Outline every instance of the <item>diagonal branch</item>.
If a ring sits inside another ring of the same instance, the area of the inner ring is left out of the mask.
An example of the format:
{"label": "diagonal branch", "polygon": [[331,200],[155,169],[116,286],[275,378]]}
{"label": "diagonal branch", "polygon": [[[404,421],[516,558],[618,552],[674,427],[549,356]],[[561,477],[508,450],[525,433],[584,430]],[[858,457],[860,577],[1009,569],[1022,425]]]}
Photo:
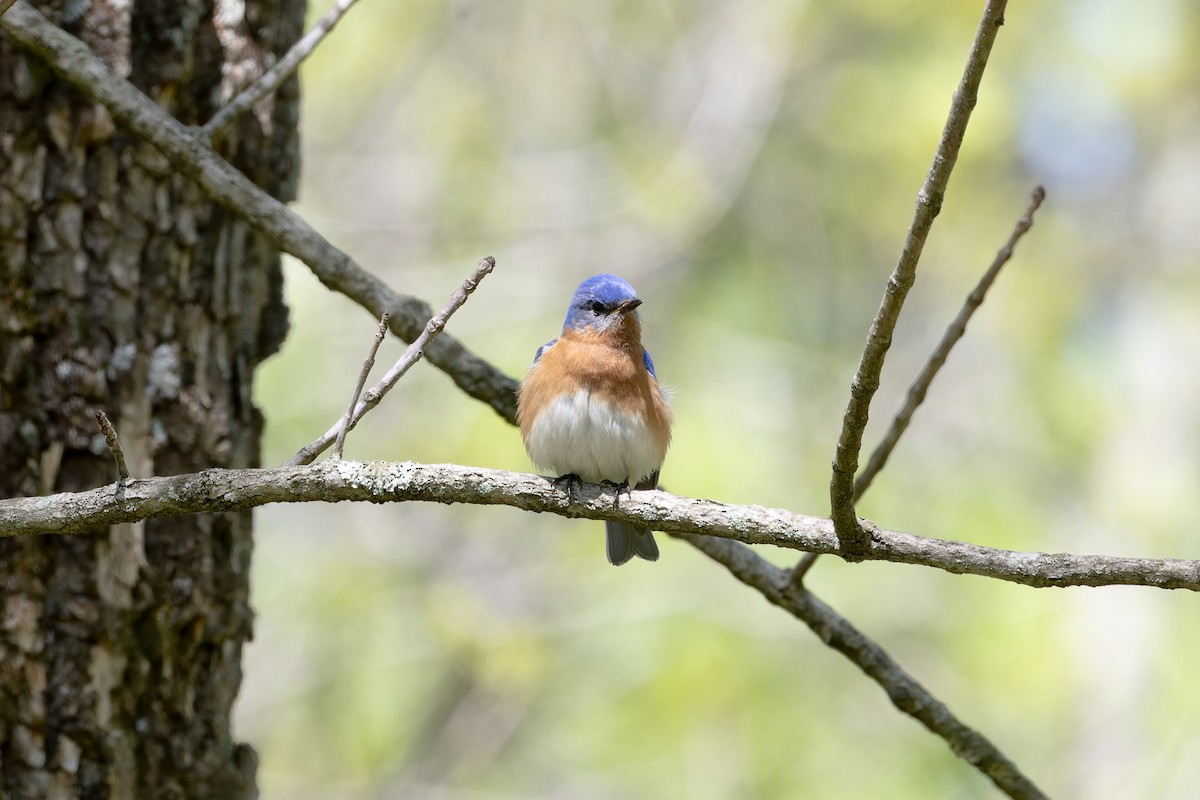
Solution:
{"label": "diagonal branch", "polygon": [[915,280],[917,264],[935,218],[939,212],[962,142],[986,64],[1004,14],[1006,0],[988,0],[961,80],[954,94],[950,111],[930,169],[918,195],[914,214],[898,261],[887,283],[886,291],[870,328],[862,356],[853,380],[833,463],[830,489],[832,517],[847,558],[856,559],[868,545],[868,533],[858,525],[854,508],[854,480],[871,401],[878,388],[883,365],[904,300]]}
{"label": "diagonal branch", "polygon": [[[357,400],[370,365],[365,364],[353,399],[346,415],[320,437],[296,453],[284,466],[309,464],[332,443],[342,441],[348,431],[353,428],[364,415],[379,404],[383,397],[423,355],[425,349],[442,331],[451,315],[464,304],[483,278],[490,273],[495,266],[495,261],[491,256],[483,258],[474,271],[452,295],[441,311],[429,321],[421,335],[417,337],[383,378],[365,394],[361,402]],[[340,446],[334,452],[334,458],[341,458]]]}
{"label": "diagonal branch", "polygon": [[[378,319],[385,310],[391,312],[391,331],[408,343],[419,337],[433,311],[424,301],[397,293],[333,245],[299,215],[252,183],[247,177],[223,160],[195,131],[182,125],[128,82],[111,72],[82,42],[49,22],[24,0],[18,0],[0,19],[0,25],[14,40],[43,59],[59,76],[102,105],[135,133],[159,149],[179,172],[193,179],[210,197],[270,238],[277,247],[304,262],[325,285],[351,299]],[[448,374],[466,394],[486,403],[509,422],[515,421],[515,381],[471,352],[450,335],[443,335],[430,345],[425,357]]]}
{"label": "diagonal branch", "polygon": [[336,433],[330,458],[337,459],[342,458],[346,438],[349,431],[354,427],[353,418],[367,378],[374,365],[377,352],[388,332],[388,323],[390,316],[389,312],[384,312],[380,319],[378,330],[368,354],[362,366],[348,407],[340,422],[335,427]]}
{"label": "diagonal branch", "polygon": [[238,116],[272,93],[297,70],[302,63],[334,28],[341,18],[358,0],[337,0],[334,4],[301,39],[297,41],[279,61],[217,112],[200,130],[205,139],[211,141]]}
{"label": "diagonal branch", "polygon": [[[212,470],[179,476],[128,480],[125,499],[116,497],[112,485],[88,491],[0,501],[0,535],[81,533],[101,526],[155,517],[246,509],[275,502],[408,501],[502,505],[567,517],[618,521],[671,533],[703,534],[754,544],[768,544],[801,551],[839,554],[839,544],[831,520],[757,506],[738,506],[672,495],[662,491],[633,491],[615,510],[603,486],[584,484],[573,503],[545,477],[468,466],[386,462],[326,461],[308,467],[288,466],[272,469]],[[870,538],[866,559],[922,565],[957,574],[974,574],[1037,587],[1136,585],[1200,591],[1200,560],[1149,559],[1106,556],[1018,552],[879,529],[864,519]]]}
{"label": "diagonal branch", "polygon": [[922,371],[910,387],[904,404],[894,417],[888,431],[873,452],[866,466],[855,481],[854,502],[858,501],[870,486],[875,476],[883,469],[896,445],[910,423],[915,412],[924,400],[929,387],[944,364],[955,344],[961,339],[974,312],[980,307],[1001,269],[1011,260],[1016,244],[1032,227],[1034,214],[1045,199],[1045,190],[1039,186],[1034,189],[1024,215],[1016,224],[1006,243],[997,253],[992,263],[969,295],[958,313],[935,348]]}
{"label": "diagonal branch", "polygon": [[[992,263],[969,295],[930,356],[925,366],[908,390],[905,403],[895,416],[885,435],[873,452],[867,465],[855,481],[853,499],[856,504],[870,486],[875,476],[883,469],[899,440],[908,427],[915,412],[923,401],[930,386],[956,344],[962,337],[972,315],[982,304],[988,291],[1003,267],[1011,260],[1017,243],[1032,227],[1034,214],[1045,199],[1045,190],[1039,185],[1033,192],[1024,215],[1019,219],[1006,243],[997,253]],[[818,557],[810,552],[804,556],[792,571],[792,582],[799,585]]]}
{"label": "diagonal branch", "polygon": [[809,591],[789,584],[788,574],[767,562],[751,550],[732,541],[682,533],[682,538],[728,569],[734,577],[759,591],[765,598],[805,623],[825,644],[841,653],[884,690],[897,709],[915,719],[946,742],[954,752],[981,772],[1009,797],[1025,799],[1046,798],[1045,794],[986,737],[957,718],[950,709],[903,669],[887,652]]}

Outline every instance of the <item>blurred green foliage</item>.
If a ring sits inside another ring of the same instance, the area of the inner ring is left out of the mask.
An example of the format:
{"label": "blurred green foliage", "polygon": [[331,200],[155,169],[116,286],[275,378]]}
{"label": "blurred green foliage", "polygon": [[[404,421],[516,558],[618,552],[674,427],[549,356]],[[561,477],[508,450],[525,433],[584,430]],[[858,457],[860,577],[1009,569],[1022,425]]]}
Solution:
{"label": "blurred green foliage", "polygon": [[[896,257],[978,19],[981,3],[905,2],[445,2],[425,1],[357,6],[304,68],[305,181],[297,210],[391,285],[439,306],[484,254],[500,264],[448,328],[470,348],[517,376],[540,344],[556,335],[571,291],[584,276],[613,270],[639,287],[647,341],[678,415],[663,481],[677,493],[826,514],[829,463],[864,334]],[[991,786],[807,631],[690,549],[664,537],[662,561],[614,570],[603,561],[601,525],[494,508],[309,506],[260,510],[254,593],[260,617],[239,708],[239,733],[260,749],[263,797],[847,798],[993,797]],[[1186,0],[1038,0],[1009,7],[954,178],[900,323],[866,439],[875,442],[940,333],[1010,230],[1036,182],[1050,197],[860,511],[886,527],[1016,549],[1200,558],[1200,276],[1200,8]],[[1192,667],[1200,658],[1200,612],[1191,596],[1146,589],[1037,590],[892,564],[847,565],[824,558],[810,585],[1055,796],[1192,798],[1200,779],[1200,694]],[[279,462],[341,415],[376,323],[291,263],[287,287],[294,327],[281,355],[262,369],[257,398],[268,419],[267,463]],[[347,457],[464,463],[528,471],[518,433],[422,363],[348,439]],[[389,341],[379,359],[387,364],[402,348]]]}

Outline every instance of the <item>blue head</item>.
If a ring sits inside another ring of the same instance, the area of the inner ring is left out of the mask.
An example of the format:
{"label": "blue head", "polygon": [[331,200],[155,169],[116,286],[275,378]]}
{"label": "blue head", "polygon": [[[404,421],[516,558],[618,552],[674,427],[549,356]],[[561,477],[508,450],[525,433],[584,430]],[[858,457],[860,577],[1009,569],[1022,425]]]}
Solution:
{"label": "blue head", "polygon": [[591,326],[603,330],[619,322],[628,314],[637,315],[635,310],[641,303],[632,286],[626,281],[612,274],[600,274],[587,279],[580,284],[573,297],[564,324],[564,328],[581,329]]}

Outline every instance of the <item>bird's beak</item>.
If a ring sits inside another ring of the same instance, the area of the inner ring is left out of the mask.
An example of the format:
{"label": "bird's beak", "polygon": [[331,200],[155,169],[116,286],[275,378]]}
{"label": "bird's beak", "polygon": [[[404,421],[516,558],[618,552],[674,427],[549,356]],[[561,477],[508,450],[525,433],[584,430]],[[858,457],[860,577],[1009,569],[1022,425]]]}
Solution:
{"label": "bird's beak", "polygon": [[616,310],[618,313],[625,314],[635,309],[643,303],[642,299],[634,298],[622,302],[617,306]]}

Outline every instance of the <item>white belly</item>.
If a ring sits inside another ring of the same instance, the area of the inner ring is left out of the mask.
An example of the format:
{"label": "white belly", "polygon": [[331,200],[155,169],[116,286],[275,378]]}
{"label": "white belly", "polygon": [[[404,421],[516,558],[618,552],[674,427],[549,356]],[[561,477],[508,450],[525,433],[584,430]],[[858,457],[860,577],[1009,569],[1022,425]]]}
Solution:
{"label": "white belly", "polygon": [[587,482],[598,483],[605,480],[619,483],[628,481],[631,485],[660,468],[664,454],[658,450],[644,421],[637,415],[626,413],[606,402],[594,398],[589,391],[580,390],[572,394],[561,396],[549,404],[538,416],[530,432],[527,444],[530,455],[535,464],[557,476],[574,473]]}

